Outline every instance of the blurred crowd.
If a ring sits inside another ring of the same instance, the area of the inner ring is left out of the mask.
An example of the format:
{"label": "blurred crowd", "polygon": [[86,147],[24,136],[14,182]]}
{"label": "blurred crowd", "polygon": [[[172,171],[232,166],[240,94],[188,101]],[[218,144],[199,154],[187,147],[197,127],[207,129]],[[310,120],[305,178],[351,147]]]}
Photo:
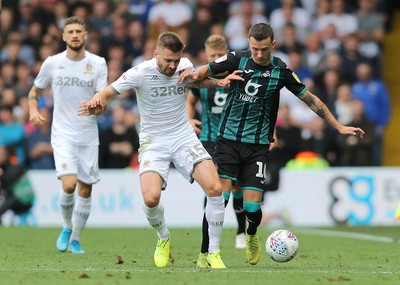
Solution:
{"label": "blurred crowd", "polygon": [[[276,145],[285,150],[281,153],[294,157],[298,152],[309,151],[315,153],[331,166],[381,166],[383,131],[390,118],[390,108],[389,95],[381,78],[382,56],[382,44],[389,22],[384,0],[266,0],[262,1],[196,0],[180,1],[174,0],[15,0],[4,2],[0,26],[0,145],[5,147],[12,162],[21,164],[30,169],[54,169],[54,164],[50,142],[51,118],[53,102],[51,89],[44,90],[39,105],[42,115],[48,118],[47,124],[37,127],[30,125],[27,104],[27,96],[40,67],[45,58],[66,49],[61,37],[64,19],[74,15],[82,17],[86,21],[88,32],[86,50],[106,58],[110,83],[114,81],[127,69],[147,59],[152,58],[158,33],[169,30],[178,33],[186,44],[185,55],[196,65],[207,63],[204,52],[204,41],[211,34],[222,34],[227,38],[230,50],[247,49],[247,33],[250,26],[258,22],[267,22],[273,27],[277,42],[274,54],[282,58],[308,88],[325,102],[341,123],[362,127],[366,132],[366,136],[362,141],[355,137],[339,136],[317,116],[287,90],[281,91],[281,109],[277,125],[280,129]],[[139,119],[134,91],[119,95],[111,101],[105,113],[98,117],[100,133],[100,168],[121,168],[137,166]]]}

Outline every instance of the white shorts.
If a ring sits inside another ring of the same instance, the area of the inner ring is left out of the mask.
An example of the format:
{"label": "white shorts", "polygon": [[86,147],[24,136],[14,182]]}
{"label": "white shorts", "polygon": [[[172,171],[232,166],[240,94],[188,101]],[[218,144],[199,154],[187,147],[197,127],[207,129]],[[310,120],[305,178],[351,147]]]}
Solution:
{"label": "white shorts", "polygon": [[166,187],[170,166],[172,162],[176,169],[191,183],[193,183],[192,175],[195,164],[202,161],[211,159],[211,157],[205,149],[200,141],[194,132],[182,136],[155,138],[149,137],[141,138],[140,145],[139,161],[140,165],[139,169],[140,175],[147,172],[154,172],[159,174],[163,181],[163,190]]}
{"label": "white shorts", "polygon": [[59,179],[63,176],[70,175],[76,175],[78,180],[86,184],[91,185],[96,183],[101,179],[99,179],[98,156],[98,145],[90,146],[85,146],[73,145],[69,143],[64,143],[62,144],[58,143],[56,144],[52,144],[54,155],[57,176]]}

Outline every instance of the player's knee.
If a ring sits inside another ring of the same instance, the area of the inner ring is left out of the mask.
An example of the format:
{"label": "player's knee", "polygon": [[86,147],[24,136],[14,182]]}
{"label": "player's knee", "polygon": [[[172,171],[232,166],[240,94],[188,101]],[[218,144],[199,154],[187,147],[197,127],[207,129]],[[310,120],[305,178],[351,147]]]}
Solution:
{"label": "player's knee", "polygon": [[74,193],[75,189],[76,189],[77,183],[73,181],[68,181],[63,183],[63,188],[64,192],[65,192],[69,194]]}
{"label": "player's knee", "polygon": [[217,182],[211,185],[205,189],[206,194],[210,197],[214,197],[221,196],[222,194],[222,185],[221,185],[218,180]]}
{"label": "player's knee", "polygon": [[91,195],[91,188],[81,188],[83,189],[79,189],[79,193],[78,193],[80,197],[87,198],[89,198]]}
{"label": "player's knee", "polygon": [[65,193],[71,194],[74,193],[75,190],[78,183],[77,178],[75,175],[71,175],[67,176],[63,176],[61,179],[62,183],[62,187]]}
{"label": "player's knee", "polygon": [[143,197],[144,203],[147,207],[151,208],[156,207],[159,203],[159,197],[149,194],[143,194]]}

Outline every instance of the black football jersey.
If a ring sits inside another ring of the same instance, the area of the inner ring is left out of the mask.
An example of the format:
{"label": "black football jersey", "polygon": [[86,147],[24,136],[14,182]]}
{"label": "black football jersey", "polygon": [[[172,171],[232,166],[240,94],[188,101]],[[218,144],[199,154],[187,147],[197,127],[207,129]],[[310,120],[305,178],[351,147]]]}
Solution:
{"label": "black football jersey", "polygon": [[209,70],[213,76],[228,71],[231,73],[236,70],[242,70],[240,76],[244,78],[244,81],[232,81],[229,90],[225,106],[221,116],[219,128],[219,135],[227,139],[240,142],[255,144],[270,144],[273,140],[273,134],[279,106],[279,101],[280,91],[284,86],[295,95],[300,96],[306,92],[306,87],[281,59],[272,55],[270,64],[267,66],[262,66],[255,63],[252,58],[251,51],[238,51],[232,52],[209,64],[208,66]]}

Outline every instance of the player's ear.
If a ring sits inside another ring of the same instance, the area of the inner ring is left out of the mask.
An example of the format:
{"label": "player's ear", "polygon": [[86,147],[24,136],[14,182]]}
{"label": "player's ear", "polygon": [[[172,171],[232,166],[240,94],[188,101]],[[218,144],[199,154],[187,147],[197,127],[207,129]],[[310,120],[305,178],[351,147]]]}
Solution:
{"label": "player's ear", "polygon": [[153,53],[154,57],[157,57],[157,53],[158,54],[156,49],[155,51],[154,49]]}

